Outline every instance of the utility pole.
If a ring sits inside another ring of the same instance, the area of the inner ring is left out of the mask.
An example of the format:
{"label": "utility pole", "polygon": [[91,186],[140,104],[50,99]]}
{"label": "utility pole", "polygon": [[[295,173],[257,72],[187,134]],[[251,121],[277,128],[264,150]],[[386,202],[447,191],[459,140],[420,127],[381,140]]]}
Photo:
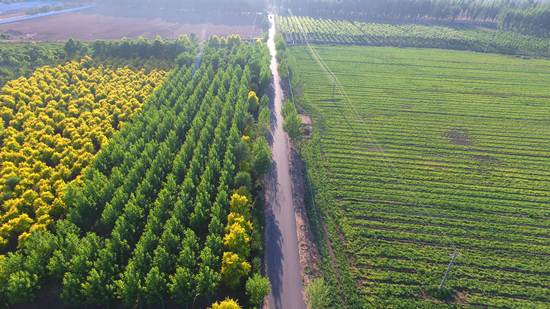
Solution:
{"label": "utility pole", "polygon": [[100,23],[99,18],[99,17],[100,16],[96,15],[98,23],[100,30],[100,34],[102,31]]}
{"label": "utility pole", "polygon": [[334,100],[335,89],[336,83],[336,79],[334,79],[333,89],[332,98],[333,104],[335,103]]}
{"label": "utility pole", "polygon": [[450,271],[454,261],[456,257],[460,255],[455,249],[455,251],[451,261],[446,272],[441,284],[438,289],[438,290],[442,290],[445,282]]}

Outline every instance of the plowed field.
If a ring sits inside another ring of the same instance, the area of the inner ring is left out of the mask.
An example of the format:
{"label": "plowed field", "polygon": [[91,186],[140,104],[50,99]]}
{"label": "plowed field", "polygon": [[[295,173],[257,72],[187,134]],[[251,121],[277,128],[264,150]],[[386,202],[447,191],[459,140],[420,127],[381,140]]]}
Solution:
{"label": "plowed field", "polygon": [[260,36],[265,31],[260,28],[262,15],[231,15],[209,14],[188,11],[154,10],[135,8],[98,7],[89,9],[44,17],[2,25],[0,27],[0,31],[9,33],[16,37],[21,35],[32,36],[34,40],[66,40],[70,38],[89,40],[103,39],[110,40],[118,40],[124,37],[137,39],[141,36],[153,40],[159,35],[163,38],[170,38],[195,32],[202,41],[211,35],[226,36],[237,34],[244,38]]}

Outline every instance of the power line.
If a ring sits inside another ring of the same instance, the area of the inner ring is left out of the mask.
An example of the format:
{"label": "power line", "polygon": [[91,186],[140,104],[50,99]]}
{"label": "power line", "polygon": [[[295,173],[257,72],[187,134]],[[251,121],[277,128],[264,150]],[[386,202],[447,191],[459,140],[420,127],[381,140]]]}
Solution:
{"label": "power line", "polygon": [[[386,160],[385,156],[386,154],[383,149],[378,143],[372,134],[370,130],[365,124],[362,118],[349,98],[339,80],[313,48],[304,34],[303,36],[313,57],[327,78],[333,85],[333,93],[336,84],[344,98],[344,102],[351,108],[359,119],[363,133],[366,136],[370,143],[395,179],[400,180],[403,185],[407,188],[406,192],[409,194],[411,199],[418,201],[418,205],[427,213],[430,219],[433,219],[431,211],[427,209],[416,195],[410,188],[408,184],[401,175],[393,163]],[[446,273],[440,287],[441,290],[453,264],[460,264],[454,260],[457,256],[461,256],[452,240],[442,229],[437,223],[433,224],[438,228],[443,236],[454,249],[454,253]],[[305,32],[297,18],[292,13],[290,9],[288,9],[290,16],[293,17],[300,31]],[[489,300],[490,298],[488,294],[482,289],[480,289],[481,294],[485,296]],[[421,214],[424,221],[429,224],[422,213]],[[292,85],[290,85],[291,94],[293,98]],[[491,230],[495,232],[494,227],[489,225]],[[440,240],[441,244],[445,247],[447,246]],[[413,201],[413,206],[416,206]]]}
{"label": "power line", "polygon": [[[369,129],[365,124],[362,118],[349,98],[342,85],[334,73],[330,69],[323,60],[313,48],[305,36],[303,34],[307,45],[312,55],[323,71],[328,80],[338,86],[341,94],[344,97],[344,101],[359,119],[359,123],[364,135],[366,136],[371,145],[383,161],[392,176],[408,189],[404,191],[406,192],[411,200],[416,200],[418,205],[423,208],[430,218],[431,220],[432,218],[431,212],[424,206],[416,195],[411,189],[407,182],[406,182],[392,162],[388,162],[386,155],[383,149],[376,140]],[[434,225],[438,228],[446,241],[456,251],[457,249],[453,241],[436,222]],[[299,29],[303,33],[305,33],[302,26],[297,18],[293,15],[291,10],[288,9],[290,16],[293,17]],[[421,214],[427,224],[430,224],[425,218],[424,214]],[[447,248],[447,245],[440,240],[440,243]]]}

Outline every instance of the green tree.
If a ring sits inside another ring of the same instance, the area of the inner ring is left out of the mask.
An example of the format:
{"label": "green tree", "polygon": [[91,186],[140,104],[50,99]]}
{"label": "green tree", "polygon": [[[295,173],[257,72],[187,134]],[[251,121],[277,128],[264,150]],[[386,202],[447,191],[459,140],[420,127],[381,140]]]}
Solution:
{"label": "green tree", "polygon": [[198,45],[199,42],[199,38],[195,32],[191,32],[189,38],[192,43],[196,45]]}
{"label": "green tree", "polygon": [[67,42],[64,47],[64,50],[68,56],[74,56],[82,50],[84,46],[82,42],[81,41],[70,38]]}
{"label": "green tree", "polygon": [[287,78],[289,74],[288,65],[285,59],[284,59],[278,64],[277,69],[277,71],[282,78]]}
{"label": "green tree", "polygon": [[245,187],[249,190],[251,189],[251,182],[252,182],[250,174],[246,172],[241,172],[238,172],[234,179],[234,187],[237,188],[244,186]]}
{"label": "green tree", "polygon": [[86,298],[86,303],[95,303],[101,305],[107,304],[111,298],[113,287],[105,282],[110,278],[105,278],[111,275],[106,275],[101,269],[99,272],[94,268],[87,277],[87,281],[82,285],[83,292]]}
{"label": "green tree", "polygon": [[202,265],[196,278],[198,290],[198,295],[202,295],[208,299],[212,298],[216,294],[221,278],[220,274],[206,265]]}
{"label": "green tree", "polygon": [[253,277],[249,277],[246,284],[246,294],[250,296],[250,302],[255,305],[259,305],[263,300],[269,293],[271,289],[271,285],[268,278],[261,277],[257,272]]}
{"label": "green tree", "polygon": [[296,110],[294,105],[292,101],[290,100],[285,100],[281,109],[281,115],[283,118],[287,118],[290,114]]}
{"label": "green tree", "polygon": [[255,135],[259,137],[264,136],[269,132],[270,126],[270,120],[271,114],[268,108],[266,107],[262,107],[259,114],[258,119],[255,125]]}
{"label": "green tree", "polygon": [[37,297],[40,290],[40,286],[38,284],[38,276],[35,274],[31,274],[26,271],[20,271],[13,273],[10,277],[8,283],[7,295],[9,299],[11,304],[17,304],[32,301],[35,308],[34,299]]}
{"label": "green tree", "polygon": [[137,301],[139,301],[140,297],[143,293],[143,289],[141,285],[141,277],[134,264],[135,263],[130,263],[123,274],[121,280],[115,281],[118,287],[118,291],[119,297],[124,299],[124,303],[126,307],[134,307]]}
{"label": "green tree", "polygon": [[254,146],[253,152],[254,156],[254,161],[253,165],[255,174],[260,175],[267,174],[269,171],[273,161],[271,157],[272,151],[267,142],[264,136],[260,136],[258,140]]}
{"label": "green tree", "polygon": [[267,108],[269,103],[269,98],[268,96],[264,94],[261,99],[260,102],[260,107],[263,108]]}
{"label": "green tree", "polygon": [[199,252],[199,245],[198,243],[199,239],[192,230],[188,228],[184,231],[185,236],[182,242],[182,249],[179,256],[178,261],[178,265],[185,267],[188,269],[195,269],[197,261]]}
{"label": "green tree", "polygon": [[286,51],[287,47],[287,45],[283,37],[282,36],[276,41],[275,46],[275,48],[277,52],[277,54],[282,54]]}
{"label": "green tree", "polygon": [[184,52],[184,53],[179,54],[175,60],[178,65],[183,67],[184,66],[188,66],[186,67],[193,65],[195,61],[195,57],[189,53],[188,52]]}
{"label": "green tree", "polygon": [[185,267],[178,267],[175,274],[170,276],[170,282],[168,285],[169,290],[172,297],[178,304],[183,305],[188,303],[193,300],[196,295],[196,286],[195,279],[193,275],[189,269]]}
{"label": "green tree", "polygon": [[155,265],[147,275],[145,279],[145,284],[144,288],[145,292],[145,297],[147,301],[147,304],[152,306],[157,305],[161,303],[164,309],[164,300],[166,296],[167,292],[167,286],[164,274],[160,273],[159,268]]}
{"label": "green tree", "polygon": [[312,309],[323,309],[327,307],[330,300],[328,292],[328,289],[325,284],[323,278],[317,278],[319,279],[312,280],[305,289],[305,292],[308,306]]}
{"label": "green tree", "polygon": [[301,137],[302,133],[302,121],[301,117],[297,114],[295,110],[292,112],[286,117],[285,118],[283,122],[283,131],[287,133],[288,133],[289,137],[295,140],[299,139]]}
{"label": "green tree", "polygon": [[0,299],[4,302],[6,298],[8,293],[8,283],[11,276],[13,274],[20,270],[23,266],[23,258],[22,254],[18,253],[8,253],[8,256],[0,256]]}
{"label": "green tree", "polygon": [[219,47],[220,41],[219,39],[215,34],[208,39],[208,46],[211,47],[215,48]]}

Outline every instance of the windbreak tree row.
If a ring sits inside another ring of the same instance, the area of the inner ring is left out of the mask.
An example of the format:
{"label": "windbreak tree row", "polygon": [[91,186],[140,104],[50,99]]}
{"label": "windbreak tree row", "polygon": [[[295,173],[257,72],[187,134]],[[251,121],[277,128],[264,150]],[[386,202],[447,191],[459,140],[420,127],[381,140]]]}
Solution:
{"label": "windbreak tree row", "polygon": [[474,0],[467,1],[457,0],[321,0],[275,0],[275,5],[291,9],[296,13],[314,14],[327,16],[336,15],[345,15],[356,18],[380,18],[396,20],[404,20],[408,19],[416,21],[416,19],[437,20],[443,19],[454,22],[455,20],[475,22],[477,21],[498,22],[498,28],[516,31],[526,34],[548,35],[550,31],[550,5],[543,1],[521,1],[499,0],[494,1]]}
{"label": "windbreak tree row", "polygon": [[[0,296],[10,304],[26,302],[39,296],[44,286],[54,283],[61,287],[57,293],[63,302],[69,304],[94,304],[111,306],[120,298],[129,307],[138,303],[156,305],[172,299],[184,306],[199,296],[214,298],[222,285],[222,258],[232,189],[250,198],[256,187],[254,181],[269,170],[251,167],[270,164],[270,151],[261,132],[265,132],[261,119],[267,109],[267,96],[259,100],[251,88],[260,93],[266,92],[261,73],[268,69],[269,57],[267,47],[258,42],[252,46],[232,37],[231,45],[219,43],[225,39],[211,38],[202,51],[200,66],[177,66],[144,105],[143,110],[105,145],[85,172],[80,183],[71,183],[64,192],[63,199],[69,211],[65,220],[59,221],[54,232],[40,231],[31,233],[25,249],[0,259]],[[262,253],[261,238],[255,242],[255,254],[247,256],[249,264]],[[237,278],[238,284],[245,283]]]}
{"label": "windbreak tree row", "polygon": [[364,22],[350,19],[316,18],[305,16],[288,17],[282,16],[277,16],[277,24],[278,30],[287,42],[295,44],[304,44],[306,39],[311,43],[333,43],[363,45],[411,47],[434,47],[465,50],[472,50],[480,52],[492,52],[513,54],[517,53],[540,54],[550,55],[550,38],[531,35],[526,35],[511,31],[494,30],[486,28],[456,28],[445,26],[414,24],[397,24]]}

